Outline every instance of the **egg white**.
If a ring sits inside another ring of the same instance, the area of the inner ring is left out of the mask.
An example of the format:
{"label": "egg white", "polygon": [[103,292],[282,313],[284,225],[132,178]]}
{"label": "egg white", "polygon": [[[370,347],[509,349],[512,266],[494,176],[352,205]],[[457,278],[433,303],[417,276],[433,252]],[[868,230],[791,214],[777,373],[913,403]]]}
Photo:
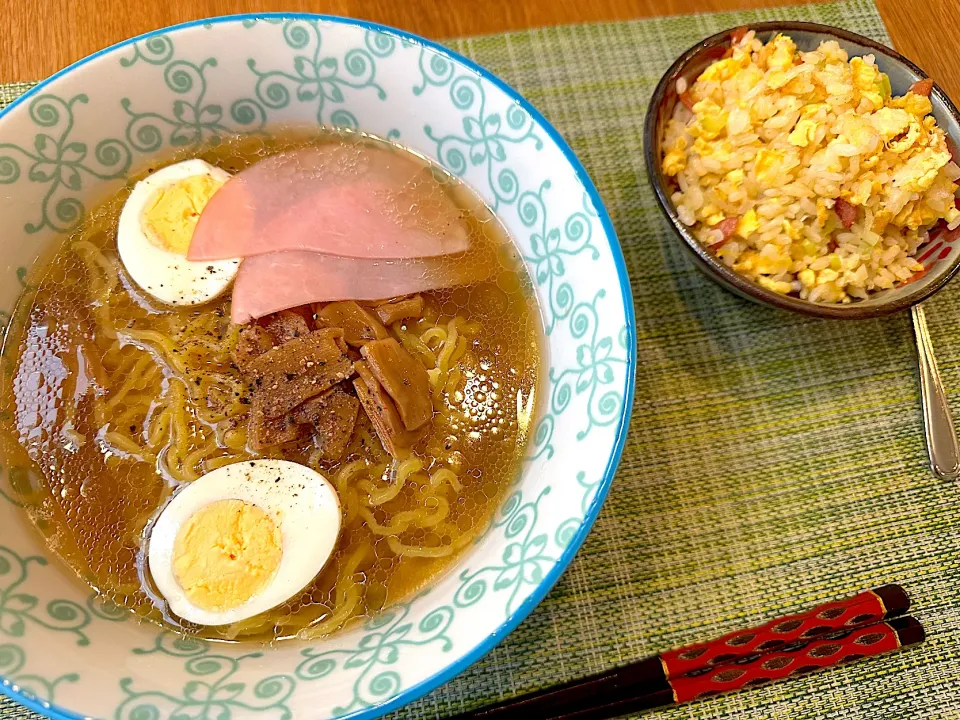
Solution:
{"label": "egg white", "polygon": [[176,305],[194,305],[208,302],[224,292],[237,274],[240,259],[232,259],[210,262],[189,261],[185,256],[162,249],[150,241],[144,228],[143,217],[147,205],[156,191],[192,176],[205,175],[226,182],[232,175],[199,159],[190,159],[158,170],[135,185],[121,212],[118,228],[118,250],[122,263],[135,283],[152,296],[165,303]]}
{"label": "egg white", "polygon": [[[322,475],[303,465],[283,460],[260,459],[231,464],[212,471],[180,489],[159,515],[150,535],[147,555],[148,567],[157,588],[176,615],[190,622],[212,626],[229,624],[255,616],[282,603],[304,588],[322,569],[332,554],[340,531],[341,513],[338,496],[332,486]],[[194,605],[185,594],[173,571],[173,554],[175,539],[181,527],[198,511],[214,501],[236,499],[256,505],[272,518],[281,532],[281,559],[275,574],[260,591],[240,606],[220,612],[207,610]]]}

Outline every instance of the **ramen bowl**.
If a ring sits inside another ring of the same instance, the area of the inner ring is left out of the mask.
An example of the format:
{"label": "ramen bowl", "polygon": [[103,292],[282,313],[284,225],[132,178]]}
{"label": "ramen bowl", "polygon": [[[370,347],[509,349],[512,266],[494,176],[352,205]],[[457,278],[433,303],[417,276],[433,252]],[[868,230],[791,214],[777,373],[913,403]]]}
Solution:
{"label": "ramen bowl", "polygon": [[502,480],[508,487],[487,531],[433,584],[375,617],[321,641],[264,646],[205,642],[137,621],[126,611],[98,599],[48,548],[22,510],[34,501],[31,470],[0,459],[0,670],[3,693],[51,717],[154,718],[213,714],[220,718],[372,717],[397,708],[452,678],[495,646],[537,605],[570,562],[601,508],[623,446],[632,399],[635,358],[632,300],[624,263],[611,222],[588,175],[559,134],[524,99],[489,72],[439,46],[388,28],[345,19],[302,15],[234,16],[182,25],[126,41],[77,63],[35,87],[0,114],[0,200],[6,231],[0,241],[0,311],[6,324],[32,265],[57,236],[74,229],[88,210],[156,157],[207,144],[224,135],[268,132],[274,124],[347,126],[398,142],[436,161],[470,185],[498,215],[519,247],[537,295],[544,333],[540,404],[520,473]]}

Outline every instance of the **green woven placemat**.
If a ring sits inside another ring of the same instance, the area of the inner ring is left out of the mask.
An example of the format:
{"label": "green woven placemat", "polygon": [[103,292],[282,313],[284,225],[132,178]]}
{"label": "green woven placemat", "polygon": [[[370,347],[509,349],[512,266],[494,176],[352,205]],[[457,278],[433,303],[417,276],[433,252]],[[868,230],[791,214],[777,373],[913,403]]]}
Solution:
{"label": "green woven placemat", "polygon": [[[924,646],[895,656],[650,715],[656,718],[717,718],[910,720],[960,718],[960,488],[935,481],[926,467],[911,330],[906,316],[854,323],[820,321],[753,306],[722,291],[695,270],[655,208],[643,165],[641,135],[648,99],[659,76],[681,51],[712,32],[746,22],[779,18],[810,20],[845,27],[888,43],[888,36],[870,0],[848,0],[824,5],[546,29],[451,41],[450,45],[497,73],[530,99],[567,138],[595,180],[623,245],[636,301],[639,361],[636,399],[629,440],[612,492],[590,538],[550,596],[504,643],[460,677],[396,715],[426,719],[607,668],[887,582],[901,582],[915,599],[915,611],[929,631]],[[960,404],[960,285],[955,283],[927,305],[942,372],[956,409]],[[1,699],[3,718],[36,717]],[[7,102],[29,85],[0,87],[0,102]]]}

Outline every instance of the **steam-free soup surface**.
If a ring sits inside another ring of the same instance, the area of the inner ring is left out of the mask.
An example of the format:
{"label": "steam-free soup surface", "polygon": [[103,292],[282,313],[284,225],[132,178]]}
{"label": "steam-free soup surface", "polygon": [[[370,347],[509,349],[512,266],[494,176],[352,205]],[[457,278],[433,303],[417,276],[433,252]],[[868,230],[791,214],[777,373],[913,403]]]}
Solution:
{"label": "steam-free soup surface", "polygon": [[[422,316],[389,324],[388,331],[428,370],[434,417],[405,460],[389,456],[363,412],[341,460],[325,460],[311,440],[254,451],[245,432],[251,391],[233,359],[239,328],[230,322],[230,295],[198,307],[174,308],[153,301],[128,279],[117,256],[116,227],[129,188],[96,208],[47,261],[34,268],[6,336],[0,403],[0,447],[17,495],[53,550],[105,597],[146,618],[210,637],[265,640],[323,636],[408,596],[444,570],[486,528],[504,492],[517,473],[530,427],[540,357],[539,323],[527,275],[502,227],[467,188],[435,169],[433,174],[461,207],[470,240],[469,261],[490,268],[489,279],[469,286],[424,293]],[[173,615],[153,588],[143,560],[144,543],[153,520],[174,489],[222,465],[260,457],[283,458],[308,465],[326,475],[339,491],[344,527],[333,557],[310,585],[283,605],[250,620],[224,627],[193,627]],[[374,139],[338,134],[305,136],[285,129],[271,139],[238,138],[189,154],[234,173],[273,153],[314,143],[381,143]]]}

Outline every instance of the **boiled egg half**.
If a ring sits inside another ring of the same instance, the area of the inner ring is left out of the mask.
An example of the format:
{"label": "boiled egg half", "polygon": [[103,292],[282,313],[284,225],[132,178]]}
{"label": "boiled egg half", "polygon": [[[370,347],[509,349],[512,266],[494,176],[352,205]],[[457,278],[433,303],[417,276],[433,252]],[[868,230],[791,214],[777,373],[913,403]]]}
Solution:
{"label": "boiled egg half", "polygon": [[162,168],[136,183],[122,210],[119,221],[117,242],[120,258],[129,275],[138,286],[161,302],[177,305],[195,305],[210,301],[225,291],[236,275],[241,260],[232,259],[209,262],[188,261],[186,257],[199,216],[211,198],[232,177],[229,173],[198,159],[191,159]]}
{"label": "boiled egg half", "polygon": [[340,530],[341,512],[337,493],[324,477],[306,466],[283,460],[262,459],[231,464],[212,471],[180,489],[161,512],[150,533],[147,554],[148,568],[157,588],[175,614],[192,623],[215,626],[244,620],[273,608],[301,591],[321,570],[332,555]]}

